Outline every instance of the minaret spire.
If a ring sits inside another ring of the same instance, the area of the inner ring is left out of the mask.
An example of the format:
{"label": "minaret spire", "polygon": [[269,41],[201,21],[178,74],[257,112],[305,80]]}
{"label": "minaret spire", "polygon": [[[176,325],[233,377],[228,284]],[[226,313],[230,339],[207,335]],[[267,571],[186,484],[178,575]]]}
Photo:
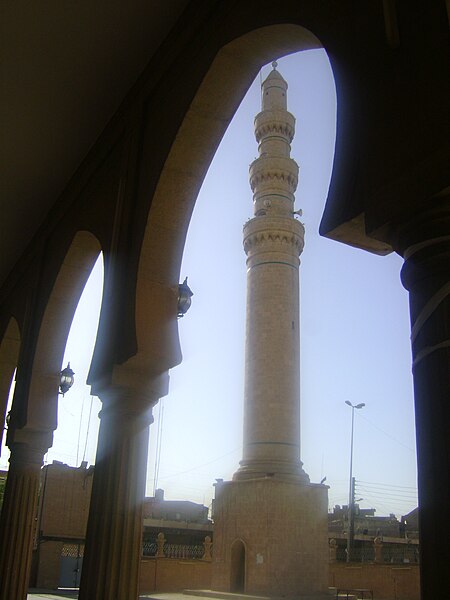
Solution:
{"label": "minaret spire", "polygon": [[278,476],[307,480],[300,461],[299,313],[299,258],[304,242],[304,227],[294,216],[294,194],[298,181],[298,164],[290,157],[291,145],[295,130],[295,118],[287,109],[287,83],[279,72],[275,61],[273,69],[262,84],[262,109],[255,119],[255,136],[259,146],[259,157],[250,165],[250,184],[253,192],[254,216],[244,227],[244,248],[247,255],[247,312],[244,429],[244,448],[241,466],[233,478],[240,479],[258,476]]}

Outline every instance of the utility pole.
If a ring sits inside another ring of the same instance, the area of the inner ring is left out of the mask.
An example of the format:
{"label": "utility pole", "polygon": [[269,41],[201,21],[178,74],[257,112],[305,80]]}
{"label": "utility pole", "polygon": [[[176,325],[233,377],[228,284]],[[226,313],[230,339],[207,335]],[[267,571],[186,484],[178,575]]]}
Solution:
{"label": "utility pole", "polygon": [[350,495],[348,515],[348,527],[347,550],[347,562],[351,562],[351,553],[353,548],[354,542],[354,519],[355,487],[355,477],[352,477],[351,480],[350,491]]}
{"label": "utility pole", "polygon": [[354,532],[353,509],[354,501],[355,481],[352,474],[353,460],[353,445],[354,423],[354,413],[355,409],[362,409],[365,405],[365,403],[360,403],[357,405],[353,405],[350,401],[346,400],[345,403],[352,408],[351,435],[350,458],[349,496],[348,511],[348,522],[347,545],[347,553],[346,562],[349,563],[351,559],[351,551],[353,542]]}

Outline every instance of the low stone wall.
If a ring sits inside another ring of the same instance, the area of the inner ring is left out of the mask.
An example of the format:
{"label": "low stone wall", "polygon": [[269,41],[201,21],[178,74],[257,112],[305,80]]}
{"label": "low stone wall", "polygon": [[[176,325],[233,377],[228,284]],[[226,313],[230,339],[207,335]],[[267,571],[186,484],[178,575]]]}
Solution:
{"label": "low stone wall", "polygon": [[368,588],[374,591],[374,600],[420,600],[420,574],[418,565],[395,565],[331,563],[330,568],[330,586],[340,588]]}
{"label": "low stone wall", "polygon": [[[329,567],[329,587],[336,587],[345,589],[366,588],[373,590],[375,600],[420,600],[420,577],[418,565],[393,565],[332,563]],[[202,560],[181,560],[165,558],[144,558],[141,563],[140,584],[140,593],[163,592],[179,592],[186,588],[195,589],[211,589],[211,562]]]}
{"label": "low stone wall", "polygon": [[63,542],[51,541],[47,541],[40,544],[38,552],[32,557],[36,565],[35,569],[36,573],[36,580],[31,582],[33,586],[44,589],[57,589],[59,584],[61,554],[63,546]]}
{"label": "low stone wall", "polygon": [[[329,565],[329,586],[343,589],[368,588],[374,591],[374,600],[420,600],[420,578],[418,565],[408,564],[403,565],[359,563],[347,563],[334,562]],[[165,592],[179,592],[186,588],[195,589],[211,589],[211,579],[212,561],[198,559],[194,560],[158,557],[144,557],[141,562],[140,579],[140,593]],[[58,542],[48,542],[40,546],[38,580],[33,584],[44,588],[53,589],[58,588],[62,543]]]}
{"label": "low stone wall", "polygon": [[211,562],[202,560],[181,560],[157,557],[159,558],[143,558],[141,563],[140,576],[140,593],[163,592],[179,592],[186,588],[201,589],[211,589]]}

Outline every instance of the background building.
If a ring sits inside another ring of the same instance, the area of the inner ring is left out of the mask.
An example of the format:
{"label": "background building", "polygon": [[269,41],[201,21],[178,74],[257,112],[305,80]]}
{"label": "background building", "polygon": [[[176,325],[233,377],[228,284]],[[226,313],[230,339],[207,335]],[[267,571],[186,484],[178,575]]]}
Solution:
{"label": "background building", "polygon": [[[354,529],[356,534],[361,534],[373,536],[385,536],[398,537],[400,533],[400,523],[393,513],[388,516],[376,516],[373,508],[368,509],[360,508],[358,504],[355,504],[354,511]],[[328,514],[328,528],[329,532],[343,532],[348,530],[348,506],[344,505],[342,506],[336,505],[331,513]]]}
{"label": "background building", "polygon": [[[79,468],[69,466],[57,461],[42,468],[41,479],[41,488],[36,522],[31,583],[33,587],[53,589],[60,587],[79,587],[84,554],[85,542],[94,471],[94,466],[87,467],[87,463],[82,462]],[[165,555],[169,557],[192,558],[202,558],[204,551],[204,543],[206,535],[212,537],[213,524],[208,518],[208,507],[188,501],[176,501],[164,500],[164,490],[157,490],[155,497],[146,497],[144,503],[142,530],[142,552],[144,556],[156,556],[158,534],[162,533],[165,539],[164,547]]]}

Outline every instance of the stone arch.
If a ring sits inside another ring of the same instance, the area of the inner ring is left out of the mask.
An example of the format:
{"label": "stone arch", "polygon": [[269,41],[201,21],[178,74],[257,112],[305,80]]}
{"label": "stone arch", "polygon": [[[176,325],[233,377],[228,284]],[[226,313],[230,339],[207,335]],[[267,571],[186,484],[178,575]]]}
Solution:
{"label": "stone arch", "polygon": [[[15,318],[11,317],[7,326],[3,337],[0,344],[0,421],[5,424],[6,413],[9,394],[15,370],[17,366],[19,356],[21,336],[18,324]],[[0,444],[1,444],[4,429],[2,425],[0,436]]]}
{"label": "stone arch", "polygon": [[[94,235],[87,231],[78,231],[75,235],[60,268],[44,311],[40,324],[29,383],[28,394],[19,394],[17,400],[21,406],[21,418],[13,422],[20,427],[24,426],[31,431],[53,432],[57,426],[59,375],[69,332],[78,303],[93,267],[101,251],[100,243]],[[16,416],[16,388],[13,404],[13,416]],[[23,396],[26,396],[25,404]]]}
{"label": "stone arch", "polygon": [[135,310],[137,345],[137,354],[121,366],[115,366],[113,379],[119,382],[125,379],[130,369],[134,373],[161,373],[181,362],[181,352],[176,319],[179,275],[185,240],[195,202],[207,170],[228,125],[253,80],[262,66],[275,58],[303,50],[321,48],[322,44],[311,32],[301,26],[285,24],[256,29],[223,46],[214,59],[194,98],[179,130],[166,161],[156,188],[148,218],[141,251],[137,277]]}
{"label": "stone arch", "polygon": [[230,551],[231,555],[230,560],[230,592],[235,593],[244,593],[246,589],[246,560],[247,556],[246,545],[242,539],[238,538],[232,542]]}

